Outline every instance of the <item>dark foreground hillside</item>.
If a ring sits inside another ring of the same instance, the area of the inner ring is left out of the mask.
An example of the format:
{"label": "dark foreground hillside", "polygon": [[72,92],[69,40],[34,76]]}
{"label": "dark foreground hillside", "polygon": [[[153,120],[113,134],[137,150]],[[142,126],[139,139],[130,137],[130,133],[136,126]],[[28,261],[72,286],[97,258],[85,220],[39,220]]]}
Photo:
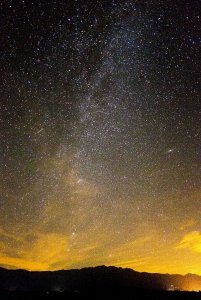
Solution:
{"label": "dark foreground hillside", "polygon": [[137,289],[131,288],[119,288],[117,287],[113,289],[105,289],[103,286],[101,290],[93,289],[89,290],[85,289],[79,291],[77,290],[73,291],[57,292],[53,291],[49,292],[16,292],[18,291],[12,292],[7,291],[5,292],[0,292],[0,299],[4,300],[5,299],[37,299],[126,299],[147,300],[151,299],[156,300],[186,300],[190,299],[195,300],[201,299],[201,293],[199,292],[170,291],[144,290]]}
{"label": "dark foreground hillside", "polygon": [[[45,299],[116,299],[120,297],[122,299],[196,299],[201,299],[201,292],[193,292],[201,290],[201,277],[196,275],[188,274],[184,276],[177,275],[141,273],[130,269],[126,269],[111,267],[100,266],[92,268],[86,268],[78,270],[65,270],[50,272],[31,272],[23,270],[9,270],[0,268],[0,299],[36,299],[40,298]],[[185,290],[195,290],[190,292],[184,291]]]}

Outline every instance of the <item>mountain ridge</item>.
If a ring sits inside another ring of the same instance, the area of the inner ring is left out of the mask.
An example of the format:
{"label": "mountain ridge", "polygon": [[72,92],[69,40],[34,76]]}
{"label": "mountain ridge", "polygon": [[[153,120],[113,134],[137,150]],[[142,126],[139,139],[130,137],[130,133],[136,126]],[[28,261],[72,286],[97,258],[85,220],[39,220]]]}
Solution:
{"label": "mountain ridge", "polygon": [[80,269],[61,270],[53,271],[30,271],[22,269],[8,269],[0,267],[0,290],[15,291],[55,291],[78,290],[96,288],[96,289],[121,287],[130,287],[153,290],[176,290],[197,291],[201,290],[201,276],[189,273],[185,275],[175,274],[163,274],[157,273],[139,272],[132,269],[112,266],[103,266],[87,267]]}
{"label": "mountain ridge", "polygon": [[46,273],[51,272],[49,273],[68,271],[76,271],[88,269],[105,268],[113,268],[123,270],[130,270],[130,271],[142,274],[147,274],[160,275],[179,276],[185,277],[186,276],[196,276],[200,278],[201,278],[201,275],[194,273],[178,274],[180,273],[167,273],[151,272],[147,272],[145,271],[141,272],[131,268],[127,268],[119,267],[111,265],[107,266],[108,265],[98,265],[96,266],[90,267],[76,268],[68,269],[50,270],[45,270],[41,271],[37,270],[33,270],[21,269],[22,268],[16,269],[11,269],[4,267],[0,267],[0,272],[1,270],[10,271],[25,271],[31,273]]}

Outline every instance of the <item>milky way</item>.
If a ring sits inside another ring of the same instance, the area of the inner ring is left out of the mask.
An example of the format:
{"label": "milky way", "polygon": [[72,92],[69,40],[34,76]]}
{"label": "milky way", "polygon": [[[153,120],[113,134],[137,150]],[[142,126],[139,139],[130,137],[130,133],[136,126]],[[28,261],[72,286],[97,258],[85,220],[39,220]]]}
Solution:
{"label": "milky way", "polygon": [[200,1],[100,1],[44,1],[10,1],[0,2],[1,25],[0,46],[0,233],[0,265],[9,268],[23,268],[31,270],[49,270],[78,268],[105,264],[132,268],[141,271],[169,273],[201,273],[200,261],[201,257],[201,191],[200,84]]}

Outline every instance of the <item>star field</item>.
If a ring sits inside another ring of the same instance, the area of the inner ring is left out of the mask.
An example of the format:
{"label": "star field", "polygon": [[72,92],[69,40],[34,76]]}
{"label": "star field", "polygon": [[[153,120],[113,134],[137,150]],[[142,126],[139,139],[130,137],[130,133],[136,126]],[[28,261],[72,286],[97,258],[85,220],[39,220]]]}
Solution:
{"label": "star field", "polygon": [[30,270],[50,270],[78,268],[105,264],[132,268],[141,271],[168,273],[196,273],[201,275],[201,198],[201,148],[200,53],[200,5],[199,1],[100,1],[67,1],[61,0],[47,1],[9,0],[0,4],[0,150],[0,265],[9,268],[24,268]]}

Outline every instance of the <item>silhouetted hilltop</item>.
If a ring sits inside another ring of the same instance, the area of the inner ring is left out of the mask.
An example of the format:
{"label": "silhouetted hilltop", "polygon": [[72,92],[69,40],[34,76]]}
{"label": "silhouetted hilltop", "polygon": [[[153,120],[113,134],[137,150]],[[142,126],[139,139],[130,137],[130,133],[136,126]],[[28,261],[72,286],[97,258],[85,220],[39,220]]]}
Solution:
{"label": "silhouetted hilltop", "polygon": [[73,291],[91,290],[89,289],[101,290],[103,287],[107,289],[126,288],[157,290],[201,290],[201,276],[190,274],[184,276],[180,275],[156,274],[137,272],[131,269],[125,269],[114,267],[98,266],[100,267],[66,270],[56,271],[52,272],[48,271],[40,272],[31,272],[24,270],[9,270],[0,268],[0,290],[3,291]]}

